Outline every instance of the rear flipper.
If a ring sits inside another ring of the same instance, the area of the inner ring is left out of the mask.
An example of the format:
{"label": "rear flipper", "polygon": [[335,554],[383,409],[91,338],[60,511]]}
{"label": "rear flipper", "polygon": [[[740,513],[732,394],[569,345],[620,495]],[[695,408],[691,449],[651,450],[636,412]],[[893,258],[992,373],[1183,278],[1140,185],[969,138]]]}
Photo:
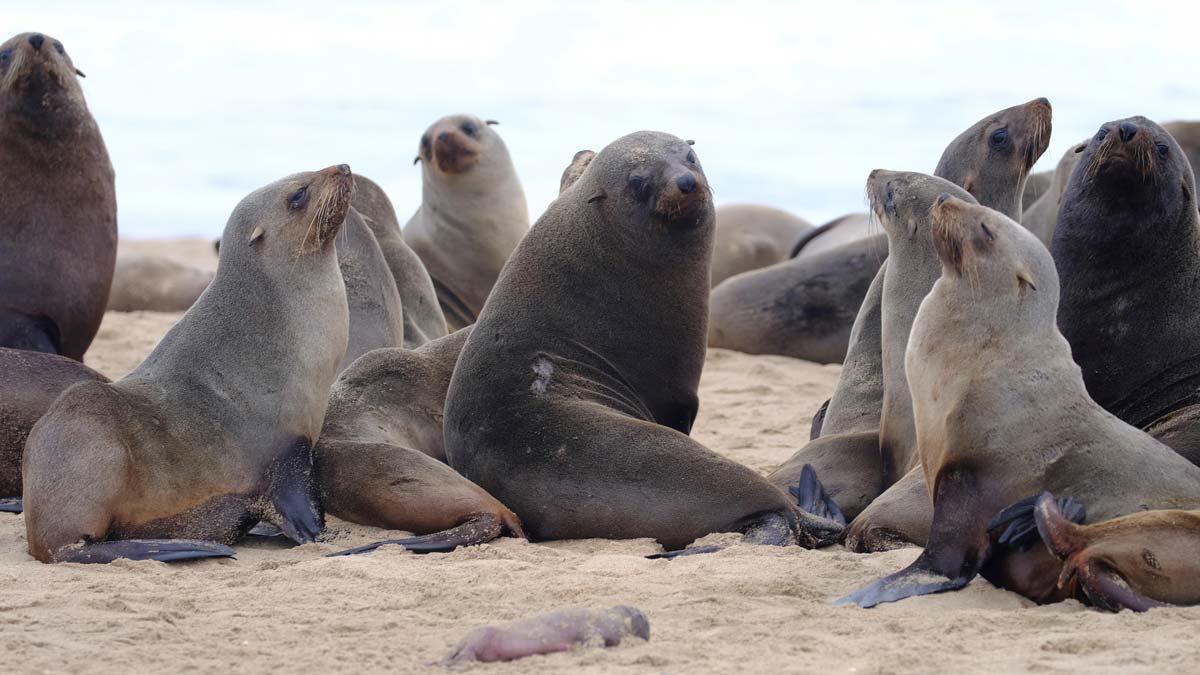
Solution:
{"label": "rear flipper", "polygon": [[1059,515],[1072,523],[1081,524],[1086,518],[1086,510],[1085,506],[1069,497],[1053,498],[1048,492],[1023,499],[1007,507],[994,516],[988,524],[989,531],[1000,531],[995,544],[1014,550],[1026,550],[1034,543],[1038,541],[1039,524],[1035,516],[1035,507],[1043,497],[1053,500]]}
{"label": "rear flipper", "polygon": [[55,354],[61,354],[61,340],[58,328],[54,322],[43,316],[33,316],[8,308],[0,307],[0,347]]}
{"label": "rear flipper", "polygon": [[802,469],[800,479],[797,485],[789,487],[789,493],[795,497],[800,508],[811,515],[831,521],[844,528],[848,521],[838,506],[824,489],[811,464],[805,464]]}
{"label": "rear flipper", "polygon": [[275,525],[289,538],[299,544],[313,542],[324,527],[324,514],[314,476],[312,447],[307,439],[299,438],[275,461],[268,474],[268,494],[273,508],[268,513],[262,514],[262,518]]}
{"label": "rear flipper", "polygon": [[[770,512],[756,518],[743,530],[743,542],[756,545],[786,546],[795,543],[811,548],[831,544],[836,541],[845,524],[844,518],[839,522],[826,517],[802,513],[798,518],[793,514]],[[704,545],[649,555],[646,559],[668,559],[715,552],[724,549],[718,545]],[[798,491],[805,495],[816,498],[819,504],[822,493],[820,486],[810,468],[806,467],[809,477],[807,484],[802,484]]]}
{"label": "rear flipper", "polygon": [[489,542],[500,536],[504,528],[503,522],[495,514],[485,513],[476,515],[459,525],[444,531],[401,539],[385,540],[330,554],[326,557],[345,556],[369,552],[385,545],[399,545],[414,553],[450,552],[461,546],[469,546]]}
{"label": "rear flipper", "polygon": [[0,512],[5,512],[19,514],[23,512],[23,502],[21,498],[0,498]]}
{"label": "rear flipper", "polygon": [[1064,568],[1061,584],[1069,581],[1070,577],[1074,577],[1083,593],[1094,606],[1112,612],[1118,612],[1122,609],[1129,609],[1136,612],[1143,612],[1155,607],[1164,607],[1169,605],[1151,599],[1130,588],[1120,574],[1101,561],[1089,558],[1082,560],[1069,560]]}
{"label": "rear flipper", "polygon": [[132,540],[115,540],[80,544],[60,549],[54,556],[56,562],[93,563],[109,563],[118,559],[141,560],[154,560],[162,562],[168,562],[217,557],[235,557],[235,551],[230,547],[209,541],[178,539],[134,539]]}
{"label": "rear flipper", "polygon": [[248,537],[271,540],[282,538],[287,538],[287,535],[278,527],[266,521],[259,521],[247,534]]}
{"label": "rear flipper", "polygon": [[975,575],[974,571],[968,574],[961,574],[952,578],[937,570],[932,556],[927,550],[907,568],[882,578],[854,592],[835,601],[836,605],[856,604],[866,609],[881,603],[892,602],[911,597],[959,589],[967,585]]}
{"label": "rear flipper", "polygon": [[721,551],[723,547],[715,545],[706,545],[708,546],[690,547],[675,551],[670,551],[644,556],[648,559],[664,559],[669,560],[682,557],[700,554],[706,554]]}

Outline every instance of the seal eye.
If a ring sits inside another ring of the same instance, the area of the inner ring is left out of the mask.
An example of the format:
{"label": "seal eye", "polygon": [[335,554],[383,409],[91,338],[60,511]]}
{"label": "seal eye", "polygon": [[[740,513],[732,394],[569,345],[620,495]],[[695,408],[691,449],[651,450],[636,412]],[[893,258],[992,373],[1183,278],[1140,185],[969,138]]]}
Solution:
{"label": "seal eye", "polygon": [[64,47],[61,42],[56,41],[53,46],[60,55],[65,55],[65,51]]}
{"label": "seal eye", "polygon": [[478,133],[478,129],[476,125],[470,122],[466,122],[461,126],[461,130],[467,135],[473,137]]}
{"label": "seal eye", "polygon": [[429,154],[431,147],[431,141],[428,135],[423,135],[420,142],[422,154]]}
{"label": "seal eye", "polygon": [[986,224],[981,222],[981,228],[983,232],[989,241],[994,241],[995,237],[993,233],[986,225]]}
{"label": "seal eye", "polygon": [[303,208],[306,204],[308,200],[308,193],[307,186],[305,186],[296,191],[289,199],[288,204],[291,209],[296,210]]}
{"label": "seal eye", "polygon": [[632,191],[638,201],[645,201],[648,199],[650,190],[650,182],[646,177],[638,175],[634,175],[629,178],[628,183],[629,187]]}
{"label": "seal eye", "polygon": [[1169,153],[1169,147],[1164,143],[1157,143],[1156,148],[1158,153],[1161,158],[1166,158]]}
{"label": "seal eye", "polygon": [[689,151],[688,155],[687,155],[686,159],[689,164],[696,164],[696,156],[694,151]]}
{"label": "seal eye", "polygon": [[0,51],[0,64],[7,64],[10,60],[14,50],[10,48]]}
{"label": "seal eye", "polygon": [[993,147],[1001,147],[1008,141],[1008,133],[1007,128],[1001,128],[993,132],[990,140]]}
{"label": "seal eye", "polygon": [[1103,141],[1108,134],[1108,129],[1103,127],[1096,133],[1095,139],[1097,141]]}

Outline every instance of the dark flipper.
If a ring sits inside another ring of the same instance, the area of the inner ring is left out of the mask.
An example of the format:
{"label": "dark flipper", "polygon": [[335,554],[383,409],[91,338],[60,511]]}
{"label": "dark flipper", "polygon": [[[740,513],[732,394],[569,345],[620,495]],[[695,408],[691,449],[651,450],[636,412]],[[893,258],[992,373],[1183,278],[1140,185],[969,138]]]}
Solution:
{"label": "dark flipper", "polygon": [[144,539],[140,540],[117,540],[89,543],[61,550],[55,557],[58,562],[91,563],[109,563],[118,559],[141,560],[152,560],[167,562],[216,557],[235,557],[235,551],[230,547],[208,541],[177,539],[167,539],[161,540]]}
{"label": "dark flipper", "polygon": [[938,478],[934,515],[931,527],[929,544],[922,554],[907,568],[878,580],[836,601],[837,605],[856,604],[865,608],[910,597],[935,593],[962,588],[974,578],[989,552],[990,542],[986,526],[991,507],[980,496],[985,494],[972,471],[951,467],[944,468]]}
{"label": "dark flipper", "polygon": [[1156,607],[1170,606],[1151,599],[1130,588],[1117,572],[1098,560],[1090,559],[1082,563],[1076,568],[1075,573],[1081,589],[1095,607],[1116,613],[1122,609],[1129,609],[1136,612],[1144,612]]}
{"label": "dark flipper", "polygon": [[503,522],[493,514],[488,513],[477,515],[457,526],[440,532],[400,539],[385,540],[330,554],[326,557],[345,556],[369,552],[385,545],[399,545],[414,553],[450,552],[461,546],[469,546],[489,542],[501,535],[503,528]]}
{"label": "dark flipper", "polygon": [[819,409],[814,415],[811,421],[810,434],[810,441],[820,437],[824,422],[831,399],[826,399]]}
{"label": "dark flipper", "polygon": [[832,521],[844,527],[848,522],[838,506],[825,491],[812,466],[807,463],[802,469],[798,484],[789,488],[791,495],[796,498],[798,506],[809,514]]}
{"label": "dark flipper", "polygon": [[2,498],[0,501],[0,512],[19,514],[23,512],[23,502],[21,498]]}
{"label": "dark flipper", "polygon": [[324,526],[324,516],[314,475],[312,450],[309,440],[302,438],[296,440],[292,445],[273,465],[269,474],[269,494],[274,512],[267,519],[279,528],[287,537],[300,544],[313,542]]}
{"label": "dark flipper", "polygon": [[[1035,495],[1021,500],[1007,507],[992,518],[988,525],[989,531],[1002,530],[995,542],[1013,550],[1025,550],[1032,544],[1038,541],[1038,523],[1035,517],[1035,506],[1043,496]],[[1086,518],[1086,507],[1069,497],[1060,497],[1054,501],[1060,513],[1072,523],[1081,524]]]}
{"label": "dark flipper", "polygon": [[670,551],[644,556],[648,559],[664,559],[669,560],[681,557],[702,554],[706,554],[720,551],[723,547],[715,545],[690,547],[675,551]]}
{"label": "dark flipper", "polygon": [[280,528],[266,521],[259,521],[247,534],[247,536],[265,539],[269,539],[286,538],[287,536]]}
{"label": "dark flipper", "polygon": [[56,354],[61,354],[61,338],[58,328],[54,322],[44,316],[33,316],[8,308],[0,307],[0,347]]}

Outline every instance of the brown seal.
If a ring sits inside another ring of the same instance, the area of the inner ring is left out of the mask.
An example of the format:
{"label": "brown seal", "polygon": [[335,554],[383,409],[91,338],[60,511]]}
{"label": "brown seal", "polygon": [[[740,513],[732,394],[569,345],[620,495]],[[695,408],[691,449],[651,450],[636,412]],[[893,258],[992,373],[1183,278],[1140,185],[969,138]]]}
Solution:
{"label": "brown seal", "polygon": [[1068,149],[1056,166],[1051,186],[1034,202],[1026,202],[1020,221],[1022,225],[1031,231],[1047,246],[1051,245],[1054,228],[1065,189],[1082,151],[1086,145],[1086,141]]}
{"label": "brown seal", "polygon": [[[77,361],[56,355],[4,348],[0,348],[0,371],[4,376],[0,386],[0,498],[20,497],[22,493],[21,467],[24,445],[31,429],[63,391],[75,383],[86,381],[108,382],[107,378]],[[6,507],[0,504],[0,510],[20,511],[20,504],[8,499]]]}
{"label": "brown seal", "polygon": [[390,270],[400,296],[404,328],[403,347],[414,349],[428,342],[445,336],[448,332],[445,318],[438,302],[432,279],[418,255],[405,243],[393,205],[381,187],[365,176],[356,175],[356,188],[352,203],[353,208],[360,213],[372,231]]}
{"label": "brown seal", "polygon": [[493,128],[494,121],[485,122],[471,115],[451,115],[438,120],[421,136],[418,158],[422,166],[423,184],[421,205],[404,228],[404,239],[422,260],[432,279],[449,329],[457,330],[474,322],[508,257],[529,228],[529,219],[523,191],[505,144]]}
{"label": "brown seal", "polygon": [[339,373],[365,353],[375,349],[401,347],[404,343],[404,324],[401,299],[397,285],[375,237],[362,216],[352,207],[347,210],[345,220],[339,231],[336,243],[338,261],[346,291],[349,315],[349,328],[347,348],[339,366]]}
{"label": "brown seal", "polygon": [[589,646],[612,648],[631,636],[649,641],[651,627],[641,610],[627,606],[616,606],[605,610],[581,609],[560,610],[498,626],[490,626],[478,629],[465,637],[444,661],[448,664],[509,661],[533,655],[554,653]]}
{"label": "brown seal", "polygon": [[1163,129],[1169,133],[1176,141],[1184,153],[1192,169],[1194,175],[1200,172],[1200,122],[1192,121],[1175,121],[1162,124]]}
{"label": "brown seal", "polygon": [[107,309],[111,311],[141,311],[182,312],[190,308],[211,282],[215,272],[189,266],[162,257],[134,254],[118,254]]}
{"label": "brown seal", "polygon": [[59,41],[39,33],[21,33],[0,45],[0,181],[5,193],[0,203],[0,346],[61,354],[79,361],[95,336],[107,305],[116,256],[117,232],[114,174],[101,134],[87,106],[77,75],[81,75]]}
{"label": "brown seal", "polygon": [[808,231],[794,241],[788,257],[813,256],[879,234],[878,224],[873,221],[870,213],[851,213],[822,224]]}
{"label": "brown seal", "polygon": [[560,178],[560,193],[564,191],[573,184],[584,172],[594,158],[596,153],[590,150],[581,150],[576,153],[571,162],[564,170]]}
{"label": "brown seal", "polygon": [[442,426],[445,396],[456,360],[472,328],[468,327],[412,351],[403,349],[380,349],[365,354],[341,374],[331,391],[324,425],[315,450],[317,472],[326,511],[349,522],[416,533],[417,537],[379,542],[351,550],[355,553],[372,550],[384,544],[398,544],[415,551],[430,552],[490,541],[504,532],[519,537],[524,536],[518,517],[491,496],[446,465]]}
{"label": "brown seal", "polygon": [[346,347],[348,328],[347,300],[333,244],[350,204],[354,181],[348,165],[338,165],[318,172],[295,174],[251,193],[236,206],[226,227],[216,276],[209,288],[134,372],[114,383],[85,382],[68,389],[34,427],[25,446],[24,477],[27,534],[29,552],[40,561],[106,562],[119,557],[163,560],[232,555],[228,546],[261,519],[274,524],[295,542],[313,541],[323,523],[312,463],[312,446],[322,425],[329,390]]}
{"label": "brown seal", "polygon": [[1022,195],[1022,218],[1031,205],[1035,203],[1046,191],[1050,189],[1054,182],[1055,170],[1032,172],[1027,178]]}
{"label": "brown seal", "polygon": [[582,176],[553,202],[512,255],[460,356],[446,397],[445,440],[449,463],[517,513],[533,539],[652,537],[673,550],[711,532],[745,531],[772,543],[786,543],[794,533],[808,546],[829,541],[842,527],[800,511],[789,496],[746,467],[711,452],[688,437],[698,408],[697,388],[705,356],[706,306],[714,220],[710,189],[694,151],[686,142],[662,132],[638,132],[619,139],[598,153]]}
{"label": "brown seal", "polygon": [[945,195],[934,209],[933,238],[944,272],[921,304],[905,357],[922,466],[935,508],[926,549],[912,565],[842,599],[864,606],[962,587],[987,563],[987,578],[1043,602],[1060,598],[1052,590],[1061,570],[1045,565],[1046,551],[1026,548],[1021,540],[1031,532],[1027,496],[1047,491],[1075,497],[1087,505],[1088,517],[1098,522],[1148,508],[1200,508],[1200,469],[1157,441],[1106,412],[1089,397],[1069,345],[1056,326],[1059,290],[1054,261],[1038,238],[999,212]]}
{"label": "brown seal", "polygon": [[725,279],[747,271],[762,268],[785,260],[797,239],[814,228],[810,223],[783,210],[763,205],[749,204],[732,204],[717,207],[711,285],[715,286]]}

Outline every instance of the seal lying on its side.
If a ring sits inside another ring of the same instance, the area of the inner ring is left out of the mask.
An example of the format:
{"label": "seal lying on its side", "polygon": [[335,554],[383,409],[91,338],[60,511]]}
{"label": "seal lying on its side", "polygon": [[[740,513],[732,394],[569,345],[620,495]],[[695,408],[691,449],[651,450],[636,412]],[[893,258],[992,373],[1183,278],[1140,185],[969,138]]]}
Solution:
{"label": "seal lying on its side", "polygon": [[261,519],[273,524],[296,542],[314,541],[323,521],[312,464],[312,445],[321,429],[329,390],[346,347],[348,328],[346,295],[333,241],[347,214],[354,180],[346,164],[316,172],[293,175],[253,192],[238,204],[226,225],[218,268],[212,284],[137,369],[113,385],[87,381],[68,389],[34,427],[26,444],[24,475],[28,552],[43,562],[107,562],[117,558],[168,560],[233,555],[228,547]]}
{"label": "seal lying on its side", "polygon": [[107,307],[108,311],[141,311],[182,312],[191,307],[211,281],[214,272],[181,264],[165,258],[132,254],[128,255],[118,254]]}
{"label": "seal lying on its side", "polygon": [[638,132],[617,140],[599,153],[577,181],[554,201],[513,254],[459,357],[446,399],[445,441],[449,463],[517,513],[533,539],[652,537],[672,550],[712,532],[746,531],[774,543],[786,543],[794,533],[807,546],[830,542],[842,527],[800,511],[787,495],[751,470],[707,450],[688,437],[698,409],[697,388],[705,354],[706,309],[713,230],[712,195],[694,151],[684,140],[658,132]]}
{"label": "seal lying on its side", "polygon": [[988,562],[987,578],[1041,601],[1062,597],[1044,594],[1056,584],[1061,566],[1044,565],[1045,551],[1022,549],[1021,523],[1011,519],[991,520],[1004,508],[1023,498],[1047,490],[1081,499],[1093,520],[1104,520],[1147,508],[1200,508],[1200,469],[1149,436],[1117,419],[1089,398],[1069,346],[1055,325],[1058,302],[1058,276],[1048,251],[1034,235],[999,213],[946,195],[934,210],[933,238],[944,272],[920,306],[905,357],[923,470],[933,498],[934,512],[927,548],[912,565],[840,600],[864,606],[963,587]]}
{"label": "seal lying on its side", "polygon": [[465,637],[446,659],[446,664],[507,661],[534,655],[566,651],[582,646],[616,646],[629,636],[648,640],[650,636],[649,622],[641,611],[630,606],[616,606],[605,610],[579,609],[561,610],[496,626],[480,628]]}

